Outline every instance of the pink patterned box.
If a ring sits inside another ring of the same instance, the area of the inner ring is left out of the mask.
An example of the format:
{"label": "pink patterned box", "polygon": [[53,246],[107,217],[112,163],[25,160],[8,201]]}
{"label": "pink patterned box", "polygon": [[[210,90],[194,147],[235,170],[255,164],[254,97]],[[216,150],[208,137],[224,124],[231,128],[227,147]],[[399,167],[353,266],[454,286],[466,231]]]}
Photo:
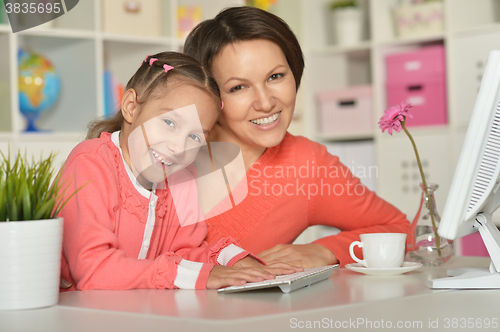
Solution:
{"label": "pink patterned box", "polygon": [[322,134],[350,134],[366,132],[372,130],[372,90],[371,86],[358,86],[345,89],[318,93],[318,99],[320,107],[320,112],[318,128]]}
{"label": "pink patterned box", "polygon": [[389,55],[386,57],[387,77],[386,85],[387,91],[387,108],[405,101],[414,105],[412,113],[413,119],[407,118],[407,126],[420,126],[446,124],[447,120],[446,79],[446,70],[444,48],[442,45],[421,48],[415,51]]}

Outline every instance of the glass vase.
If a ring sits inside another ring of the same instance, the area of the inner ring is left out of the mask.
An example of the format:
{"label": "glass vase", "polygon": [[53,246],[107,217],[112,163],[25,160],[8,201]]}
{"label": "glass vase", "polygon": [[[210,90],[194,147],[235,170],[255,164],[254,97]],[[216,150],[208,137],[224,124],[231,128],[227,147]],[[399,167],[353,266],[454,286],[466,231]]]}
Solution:
{"label": "glass vase", "polygon": [[[429,198],[426,197],[423,184],[421,182],[420,186],[422,190],[421,198],[419,208],[411,225],[407,237],[407,250],[406,259],[412,261],[421,263],[425,266],[440,266],[449,260],[453,253],[454,246],[453,241],[440,237],[436,238],[436,234],[435,230],[439,227],[440,217],[437,211],[434,192],[438,189],[438,185],[433,183],[427,183],[427,187]],[[431,208],[432,210],[432,219],[431,216]]]}

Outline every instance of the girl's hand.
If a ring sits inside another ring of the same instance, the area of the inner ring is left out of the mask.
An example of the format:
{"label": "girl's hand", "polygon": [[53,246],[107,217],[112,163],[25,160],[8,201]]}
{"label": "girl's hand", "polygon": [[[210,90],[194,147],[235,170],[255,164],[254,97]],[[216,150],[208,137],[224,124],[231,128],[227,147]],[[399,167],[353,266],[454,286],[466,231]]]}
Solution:
{"label": "girl's hand", "polygon": [[303,245],[284,244],[280,244],[273,247],[260,253],[258,256],[270,266],[279,263],[284,263],[305,268],[310,268],[329,265],[338,263],[338,260],[333,252],[322,245],[317,243],[312,243]]}
{"label": "girl's hand", "polygon": [[233,266],[236,267],[252,267],[262,269],[271,273],[277,275],[289,274],[297,272],[302,272],[303,268],[280,262],[268,265],[262,265],[256,260],[250,256],[248,256],[236,262]]}
{"label": "girl's hand", "polygon": [[257,282],[269,279],[274,279],[275,275],[259,268],[247,267],[232,267],[216,265],[211,271],[206,285],[207,289],[217,289],[222,287],[243,285],[249,282]]}

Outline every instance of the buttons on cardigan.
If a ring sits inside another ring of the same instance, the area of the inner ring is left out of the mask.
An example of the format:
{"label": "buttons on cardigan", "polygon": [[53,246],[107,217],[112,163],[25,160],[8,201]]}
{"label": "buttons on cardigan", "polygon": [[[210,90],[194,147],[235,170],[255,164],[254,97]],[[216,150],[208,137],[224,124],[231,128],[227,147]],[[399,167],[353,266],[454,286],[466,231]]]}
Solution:
{"label": "buttons on cardigan", "polygon": [[152,199],[149,204],[150,206],[150,207],[154,208],[156,205],[156,200]]}
{"label": "buttons on cardigan", "polygon": [[150,240],[148,239],[143,242],[144,247],[148,248],[150,245]]}

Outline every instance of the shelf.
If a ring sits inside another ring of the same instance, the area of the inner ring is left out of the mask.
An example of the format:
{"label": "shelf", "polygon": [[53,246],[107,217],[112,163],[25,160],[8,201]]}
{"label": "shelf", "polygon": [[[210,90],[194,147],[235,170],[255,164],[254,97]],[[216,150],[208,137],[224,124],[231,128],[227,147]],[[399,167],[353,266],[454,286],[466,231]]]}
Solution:
{"label": "shelf", "polygon": [[81,140],[85,137],[86,133],[82,132],[62,132],[46,131],[42,132],[19,132],[19,142],[29,142],[35,140],[38,142],[53,142],[55,143],[72,141]]}
{"label": "shelf", "polygon": [[417,44],[434,42],[446,39],[445,38],[445,33],[443,32],[430,35],[420,36],[405,38],[397,38],[389,40],[376,41],[374,42],[375,46],[395,46],[411,44]]}
{"label": "shelf", "polygon": [[319,139],[327,141],[342,141],[363,140],[370,140],[374,138],[374,134],[372,130],[368,132],[355,132],[351,133],[335,134],[319,134],[318,137]]}
{"label": "shelf", "polygon": [[24,36],[39,36],[46,37],[63,38],[86,39],[93,39],[96,37],[96,33],[94,31],[90,31],[70,29],[46,28],[33,28],[27,30],[18,32],[19,35]]}
{"label": "shelf", "polygon": [[491,33],[499,32],[500,30],[500,22],[495,23],[466,29],[458,30],[453,32],[453,36],[458,37],[474,35],[480,34]]}
{"label": "shelf", "polygon": [[372,44],[371,41],[363,41],[362,43],[355,45],[350,45],[346,46],[342,45],[337,45],[329,46],[322,48],[315,49],[311,52],[315,55],[327,55],[343,53],[358,53],[369,52]]}
{"label": "shelf", "polygon": [[[411,135],[415,138],[421,136],[430,136],[437,135],[448,134],[450,129],[449,125],[436,125],[432,126],[423,126],[407,127],[407,128]],[[402,136],[407,137],[407,136],[402,129],[400,133],[393,131],[393,136],[389,135],[386,130],[383,134],[381,130],[376,130],[376,136],[383,138],[391,139],[391,137],[395,137]]]}
{"label": "shelf", "polygon": [[109,42],[133,43],[138,44],[162,45],[177,45],[182,42],[172,38],[164,37],[137,36],[133,36],[117,34],[105,33],[100,34],[104,41]]}

